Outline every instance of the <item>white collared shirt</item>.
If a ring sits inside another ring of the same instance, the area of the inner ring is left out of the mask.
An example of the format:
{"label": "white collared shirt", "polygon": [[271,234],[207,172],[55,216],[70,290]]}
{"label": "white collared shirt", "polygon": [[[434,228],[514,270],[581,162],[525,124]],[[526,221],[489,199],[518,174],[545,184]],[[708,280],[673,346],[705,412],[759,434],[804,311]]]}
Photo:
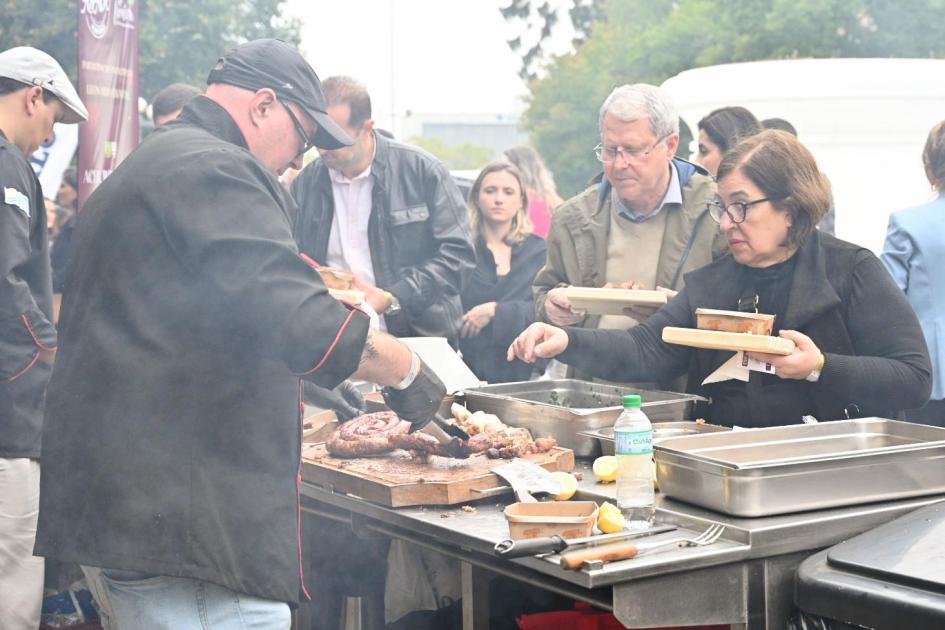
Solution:
{"label": "white collared shirt", "polygon": [[330,266],[351,270],[361,278],[372,285],[375,283],[374,273],[368,237],[368,226],[372,209],[373,177],[370,164],[366,170],[350,179],[334,169],[329,169],[334,203],[334,210],[325,263]]}
{"label": "white collared shirt", "polygon": [[[340,172],[329,168],[334,204],[334,211],[329,238],[325,264],[352,271],[366,283],[376,286],[376,282],[368,233],[368,228],[372,210],[372,197],[374,181],[371,164],[363,172],[350,179]],[[380,330],[386,330],[384,318],[380,317]]]}

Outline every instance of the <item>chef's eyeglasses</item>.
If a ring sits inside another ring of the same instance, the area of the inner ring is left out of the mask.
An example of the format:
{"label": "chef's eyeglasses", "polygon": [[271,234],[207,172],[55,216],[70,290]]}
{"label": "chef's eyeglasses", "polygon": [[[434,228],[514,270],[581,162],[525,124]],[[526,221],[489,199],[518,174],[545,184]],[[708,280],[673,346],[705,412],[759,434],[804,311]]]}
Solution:
{"label": "chef's eyeglasses", "polygon": [[594,152],[598,160],[604,163],[609,163],[615,161],[620,155],[629,162],[638,163],[644,159],[671,134],[667,134],[659,139],[647,148],[632,148],[599,144],[595,147]]}
{"label": "chef's eyeglasses", "polygon": [[721,222],[723,212],[728,215],[731,221],[735,224],[739,224],[745,221],[748,209],[752,206],[773,200],[766,198],[762,198],[756,200],[745,202],[738,201],[723,205],[720,199],[716,199],[707,203],[708,210],[711,216],[717,223]]}
{"label": "chef's eyeglasses", "polygon": [[309,138],[305,129],[296,115],[286,102],[281,99],[278,100],[286,110],[290,117],[297,132],[302,140],[302,148],[299,152],[299,155],[303,155],[315,146],[311,138]]}

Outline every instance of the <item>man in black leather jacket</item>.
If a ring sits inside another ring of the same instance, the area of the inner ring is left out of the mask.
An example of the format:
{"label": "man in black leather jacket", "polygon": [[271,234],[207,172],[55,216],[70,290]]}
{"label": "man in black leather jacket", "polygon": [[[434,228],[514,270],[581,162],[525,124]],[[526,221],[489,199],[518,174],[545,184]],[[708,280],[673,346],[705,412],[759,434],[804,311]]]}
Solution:
{"label": "man in black leather jacket", "polygon": [[374,133],[370,97],[364,86],[348,77],[330,77],[323,82],[329,116],[356,140],[353,146],[335,150],[319,150],[321,158],[305,168],[292,185],[292,193],[300,208],[295,237],[301,250],[321,264],[353,270],[357,278],[356,286],[366,293],[366,301],[381,317],[382,326],[395,336],[443,336],[455,345],[462,314],[460,294],[464,277],[475,266],[475,251],[462,196],[441,162],[421,149],[400,143]]}

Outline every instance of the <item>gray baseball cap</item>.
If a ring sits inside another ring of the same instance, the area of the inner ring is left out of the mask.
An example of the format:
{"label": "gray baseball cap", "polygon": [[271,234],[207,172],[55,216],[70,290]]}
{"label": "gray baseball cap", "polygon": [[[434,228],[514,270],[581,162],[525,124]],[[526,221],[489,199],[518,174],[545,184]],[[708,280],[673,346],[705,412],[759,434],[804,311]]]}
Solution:
{"label": "gray baseball cap", "polygon": [[63,123],[78,123],[88,120],[88,112],[62,67],[52,56],[35,48],[23,46],[11,48],[0,53],[0,77],[12,79],[25,84],[39,86],[56,96],[64,105]]}

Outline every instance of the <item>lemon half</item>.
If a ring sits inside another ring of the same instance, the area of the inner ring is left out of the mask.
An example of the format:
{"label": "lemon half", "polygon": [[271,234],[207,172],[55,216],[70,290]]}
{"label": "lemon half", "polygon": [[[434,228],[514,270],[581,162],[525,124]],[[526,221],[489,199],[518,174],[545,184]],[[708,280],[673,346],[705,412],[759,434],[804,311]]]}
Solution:
{"label": "lemon half", "polygon": [[558,501],[565,501],[570,499],[574,495],[578,488],[578,483],[575,477],[571,473],[560,471],[556,471],[551,474],[559,483],[560,487],[559,493],[553,498]]}
{"label": "lemon half", "polygon": [[603,456],[598,458],[594,461],[592,469],[594,474],[600,481],[605,483],[614,482],[617,476],[618,466],[617,461],[615,456]]}
{"label": "lemon half", "polygon": [[611,512],[600,512],[597,524],[599,529],[604,533],[608,534],[621,532],[625,529],[627,524],[625,519],[618,509],[617,513]]}
{"label": "lemon half", "polygon": [[612,503],[606,501],[599,506],[599,515],[608,514],[621,514],[620,510],[617,506]]}

